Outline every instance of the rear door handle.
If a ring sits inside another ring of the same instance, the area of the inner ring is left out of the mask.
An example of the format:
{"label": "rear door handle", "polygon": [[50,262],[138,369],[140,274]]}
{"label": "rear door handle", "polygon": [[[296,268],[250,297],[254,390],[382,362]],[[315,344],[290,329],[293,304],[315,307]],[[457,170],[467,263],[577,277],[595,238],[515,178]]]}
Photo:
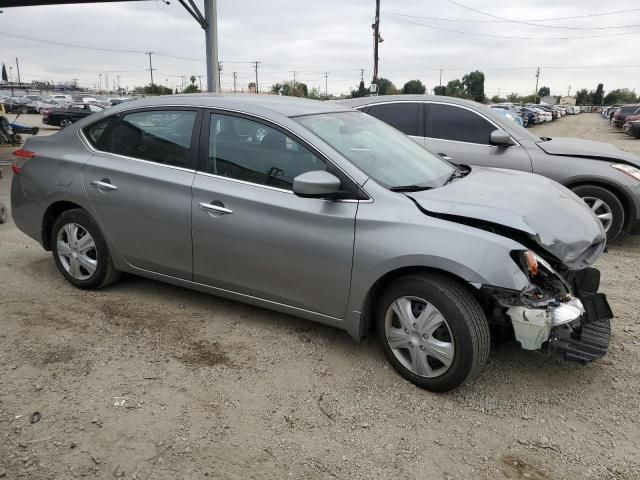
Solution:
{"label": "rear door handle", "polygon": [[200,202],[199,205],[200,208],[209,212],[213,214],[220,215],[234,214],[234,213],[231,209],[226,208],[222,205],[218,205],[211,203]]}
{"label": "rear door handle", "polygon": [[92,186],[93,186],[101,190],[113,191],[118,189],[118,187],[110,183],[111,182],[107,179],[104,179],[100,180],[94,180],[90,182]]}

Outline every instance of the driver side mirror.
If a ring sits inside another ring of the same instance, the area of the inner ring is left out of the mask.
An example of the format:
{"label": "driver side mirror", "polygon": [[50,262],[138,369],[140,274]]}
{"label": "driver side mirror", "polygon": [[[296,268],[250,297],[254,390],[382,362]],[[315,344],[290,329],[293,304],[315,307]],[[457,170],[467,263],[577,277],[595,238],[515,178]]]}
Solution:
{"label": "driver side mirror", "polygon": [[506,147],[507,146],[513,146],[514,144],[513,140],[512,140],[510,135],[506,131],[499,129],[495,129],[497,130],[492,131],[490,135],[490,143],[493,145]]}
{"label": "driver side mirror", "polygon": [[322,170],[316,170],[303,173],[297,176],[293,180],[293,193],[298,196],[305,198],[330,198],[340,192],[341,182],[337,177],[332,174]]}

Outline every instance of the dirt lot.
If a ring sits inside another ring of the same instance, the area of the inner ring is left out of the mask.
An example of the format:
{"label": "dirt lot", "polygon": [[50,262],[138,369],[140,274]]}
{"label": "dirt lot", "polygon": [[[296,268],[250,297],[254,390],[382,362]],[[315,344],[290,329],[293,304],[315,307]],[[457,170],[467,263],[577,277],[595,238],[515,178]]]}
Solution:
{"label": "dirt lot", "polygon": [[[83,477],[141,479],[221,478],[228,479],[324,478],[519,479],[640,479],[640,317],[637,312],[640,295],[640,237],[619,239],[599,262],[603,275],[603,287],[616,314],[610,356],[587,366],[568,364],[523,350],[513,343],[494,344],[486,370],[477,380],[450,394],[438,395],[416,389],[393,373],[375,339],[358,344],[340,331],[276,313],[130,276],[100,292],[86,292],[72,288],[56,270],[50,255],[8,223],[0,228],[0,478],[61,479]],[[538,128],[537,133],[552,136],[574,136],[611,141],[626,149],[640,152],[640,141],[626,140],[596,114],[581,114]],[[7,203],[11,177],[0,180],[0,201]],[[40,422],[30,424],[33,412],[41,412]]]}

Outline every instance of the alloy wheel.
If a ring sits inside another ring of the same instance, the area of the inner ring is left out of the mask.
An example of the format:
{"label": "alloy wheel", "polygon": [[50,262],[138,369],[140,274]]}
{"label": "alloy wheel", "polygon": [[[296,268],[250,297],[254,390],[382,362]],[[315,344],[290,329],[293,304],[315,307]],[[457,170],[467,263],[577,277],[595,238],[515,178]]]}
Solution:
{"label": "alloy wheel", "polygon": [[73,123],[68,119],[64,119],[60,121],[60,126],[61,128],[65,128],[71,125]]}
{"label": "alloy wheel", "polygon": [[96,245],[94,240],[86,229],[80,225],[75,223],[66,223],[59,231],[57,237],[57,254],[62,265],[66,272],[74,278],[80,280],[87,280],[93,276],[98,266]]}
{"label": "alloy wheel", "polygon": [[394,355],[402,365],[416,375],[423,377],[432,378],[441,376],[450,368],[454,360],[455,350],[453,338],[447,321],[437,308],[425,300],[418,297],[404,296],[395,300],[388,308],[385,318],[385,332],[387,341]]}
{"label": "alloy wheel", "polygon": [[587,204],[602,223],[604,228],[607,233],[611,227],[613,223],[613,213],[611,208],[606,202],[599,198],[589,196],[581,198]]}

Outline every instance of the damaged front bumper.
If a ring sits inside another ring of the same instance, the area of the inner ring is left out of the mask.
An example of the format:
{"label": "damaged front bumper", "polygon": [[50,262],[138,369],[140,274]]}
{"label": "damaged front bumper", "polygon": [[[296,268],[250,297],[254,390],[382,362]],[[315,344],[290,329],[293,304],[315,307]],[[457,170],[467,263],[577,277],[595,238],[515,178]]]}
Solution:
{"label": "damaged front bumper", "polygon": [[610,337],[610,324],[613,314],[604,294],[598,293],[600,274],[596,268],[587,268],[582,270],[569,272],[565,280],[569,291],[564,298],[549,301],[545,304],[534,304],[521,300],[521,295],[497,295],[493,292],[494,296],[500,305],[506,309],[506,315],[511,321],[516,339],[525,350],[543,350],[551,354],[559,354],[566,360],[584,363],[599,359],[607,354]]}

